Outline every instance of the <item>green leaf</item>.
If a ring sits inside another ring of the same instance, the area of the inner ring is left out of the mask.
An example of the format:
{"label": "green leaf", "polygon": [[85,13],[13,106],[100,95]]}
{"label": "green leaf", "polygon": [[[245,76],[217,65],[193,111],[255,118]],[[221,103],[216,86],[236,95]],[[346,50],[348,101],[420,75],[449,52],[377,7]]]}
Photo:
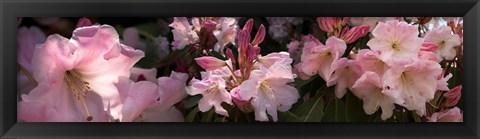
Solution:
{"label": "green leaf", "polygon": [[318,92],[316,96],[315,94],[315,97],[311,98],[304,102],[294,110],[294,112],[297,116],[298,114],[299,120],[300,120],[304,122],[321,122],[322,118],[324,114],[323,112],[324,108],[324,101],[321,95],[320,96]]}
{"label": "green leaf", "polygon": [[203,116],[201,120],[201,122],[210,122],[215,113],[215,109],[213,108],[210,110],[205,114]]}
{"label": "green leaf", "polygon": [[215,118],[214,122],[227,122],[229,121],[225,118],[227,117],[217,117],[219,118]]}
{"label": "green leaf", "polygon": [[186,116],[186,119],[185,117],[186,122],[193,122],[194,121],[196,116],[199,111],[199,109],[200,108],[196,107]]}
{"label": "green leaf", "polygon": [[322,120],[325,122],[345,122],[347,121],[346,116],[346,108],[345,104],[342,100],[335,97],[334,98],[327,106],[325,112],[325,114]]}
{"label": "green leaf", "polygon": [[278,114],[279,117],[279,121],[292,122],[301,122],[304,121],[295,114],[289,111],[284,112],[280,112],[280,110]]}
{"label": "green leaf", "polygon": [[367,122],[368,118],[368,115],[364,112],[363,105],[362,101],[359,99],[349,91],[348,91],[345,96],[346,114],[347,121],[352,122]]}
{"label": "green leaf", "polygon": [[227,58],[218,52],[214,51],[211,51],[210,53],[209,51],[209,55],[222,60],[226,60],[229,58]]}
{"label": "green leaf", "polygon": [[198,104],[198,101],[203,97],[200,95],[194,95],[196,96],[188,97],[188,98],[183,100],[184,107],[186,108],[190,108]]}
{"label": "green leaf", "polygon": [[307,80],[303,80],[300,78],[295,78],[294,84],[297,89],[298,89],[309,83],[318,77],[320,76],[315,76],[311,77],[311,78]]}
{"label": "green leaf", "polygon": [[417,114],[414,112],[412,112],[413,118],[415,122],[421,122],[421,117]]}

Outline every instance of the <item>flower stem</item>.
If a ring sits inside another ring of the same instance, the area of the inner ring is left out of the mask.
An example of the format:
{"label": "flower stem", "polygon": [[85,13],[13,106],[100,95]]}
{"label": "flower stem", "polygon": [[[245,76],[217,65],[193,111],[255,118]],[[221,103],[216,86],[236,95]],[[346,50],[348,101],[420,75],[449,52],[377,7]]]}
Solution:
{"label": "flower stem", "polygon": [[236,76],[236,75],[231,67],[227,64],[226,66],[228,67],[232,74],[234,78],[233,78],[237,85],[241,83],[238,81],[238,76]]}
{"label": "flower stem", "polygon": [[38,84],[36,80],[35,82],[35,80],[32,76],[21,64],[17,63],[17,65],[19,69],[29,80],[33,87],[36,87]]}
{"label": "flower stem", "polygon": [[138,30],[139,35],[141,35],[147,38],[148,39],[149,39],[153,42],[155,42],[156,39],[157,38],[144,31],[140,30]]}

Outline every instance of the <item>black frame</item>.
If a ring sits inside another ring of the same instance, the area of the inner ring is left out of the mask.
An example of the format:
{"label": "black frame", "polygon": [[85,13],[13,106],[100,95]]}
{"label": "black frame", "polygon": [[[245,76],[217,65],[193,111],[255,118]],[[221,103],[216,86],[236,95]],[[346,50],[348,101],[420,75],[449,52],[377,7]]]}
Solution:
{"label": "black frame", "polygon": [[[0,2],[0,32],[0,54],[0,75],[1,79],[0,90],[0,137],[6,138],[55,137],[77,137],[81,138],[92,137],[171,137],[203,138],[220,137],[273,137],[296,138],[300,137],[317,138],[323,137],[328,138],[355,138],[359,137],[370,138],[374,137],[379,138],[391,137],[400,138],[418,137],[451,138],[479,138],[479,88],[478,75],[480,54],[478,47],[480,47],[480,4],[478,0],[337,0],[333,1],[319,0],[231,0],[227,1],[215,0],[194,1],[190,0],[144,0],[90,1],[68,0],[5,0]],[[323,123],[16,123],[16,21],[16,17],[34,17],[37,16],[54,16],[77,17],[89,16],[104,17],[127,17],[198,16],[354,16],[464,16],[464,52],[465,72],[463,89],[465,102],[464,117],[464,123]]]}

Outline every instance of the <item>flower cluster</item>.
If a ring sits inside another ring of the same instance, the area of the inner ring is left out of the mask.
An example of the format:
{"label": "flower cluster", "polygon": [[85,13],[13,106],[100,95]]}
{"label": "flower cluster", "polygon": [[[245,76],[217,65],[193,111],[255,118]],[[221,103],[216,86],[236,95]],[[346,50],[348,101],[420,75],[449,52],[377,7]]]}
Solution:
{"label": "flower cluster", "polygon": [[[265,34],[265,27],[261,25],[253,41],[250,41],[250,35],[253,25],[253,19],[250,19],[238,34],[238,57],[234,57],[230,48],[226,52],[228,60],[224,61],[214,57],[208,56],[200,57],[195,59],[198,64],[207,71],[201,73],[202,80],[193,79],[187,89],[187,93],[191,95],[202,94],[202,98],[198,103],[200,111],[205,112],[214,107],[216,113],[226,116],[229,116],[228,112],[222,107],[221,103],[224,102],[230,105],[236,104],[244,112],[250,112],[252,107],[255,112],[255,119],[261,121],[268,121],[267,112],[273,121],[277,121],[277,110],[282,111],[287,111],[296,102],[299,97],[297,90],[288,84],[294,81],[295,75],[293,74],[291,65],[292,61],[288,53],[283,52],[277,53],[272,53],[265,56],[259,56],[260,48],[258,45],[263,41]],[[232,63],[238,63],[238,69]]]}
{"label": "flower cluster", "polygon": [[[463,18],[397,17],[319,17],[315,18],[297,17],[238,18],[223,17],[175,17],[159,19],[149,23],[113,25],[106,25],[96,18],[79,18],[73,26],[64,18],[34,18],[30,20],[18,17],[17,80],[18,121],[27,122],[181,122],[185,121],[220,122],[265,121],[284,122],[378,121],[401,122],[463,122],[462,76],[463,72]],[[26,23],[38,26],[25,27]]]}

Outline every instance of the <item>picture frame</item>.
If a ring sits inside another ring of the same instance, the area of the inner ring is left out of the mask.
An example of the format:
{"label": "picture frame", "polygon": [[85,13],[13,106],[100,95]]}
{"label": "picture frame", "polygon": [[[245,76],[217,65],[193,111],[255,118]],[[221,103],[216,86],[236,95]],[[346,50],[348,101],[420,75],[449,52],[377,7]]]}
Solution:
{"label": "picture frame", "polygon": [[[0,115],[0,138],[29,138],[38,137],[49,138],[58,137],[62,138],[113,137],[195,138],[212,138],[216,137],[247,138],[281,138],[380,138],[433,138],[479,138],[479,94],[478,80],[480,76],[478,72],[479,68],[480,24],[480,4],[478,0],[465,0],[461,1],[451,0],[363,0],[359,1],[343,0],[330,1],[324,0],[231,0],[227,1],[213,0],[192,1],[188,0],[144,0],[140,1],[128,0],[111,1],[49,0],[8,0],[0,2],[1,16],[2,20],[0,24],[1,36],[0,41],[2,45],[0,49],[1,72]],[[18,123],[16,119],[17,115],[16,91],[16,59],[16,22],[16,17],[47,17],[49,16],[82,17],[87,16],[110,17],[201,16],[342,16],[464,16],[464,44],[465,72],[463,84],[465,102],[464,123]]]}

